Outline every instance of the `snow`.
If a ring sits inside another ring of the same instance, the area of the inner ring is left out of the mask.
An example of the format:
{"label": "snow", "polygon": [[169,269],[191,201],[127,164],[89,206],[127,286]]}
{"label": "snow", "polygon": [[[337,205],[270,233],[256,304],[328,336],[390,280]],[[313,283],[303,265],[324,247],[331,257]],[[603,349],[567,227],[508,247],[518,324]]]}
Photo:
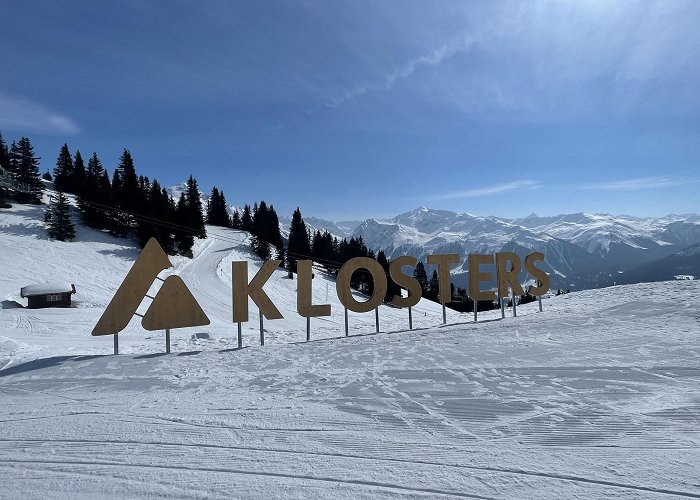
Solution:
{"label": "snow", "polygon": [[45,284],[31,285],[21,288],[20,294],[22,298],[40,295],[70,293],[76,292],[73,285],[69,283],[43,283]]}
{"label": "snow", "polygon": [[[194,259],[174,258],[171,272],[181,276],[213,322],[208,327],[173,330],[172,354],[165,356],[163,333],[143,331],[136,317],[119,337],[122,356],[111,356],[112,338],[90,336],[90,331],[139,252],[131,243],[78,226],[78,242],[48,241],[41,221],[42,207],[19,206],[0,212],[0,378],[0,478],[0,497],[5,498],[527,498],[675,498],[700,496],[700,347],[699,282],[686,280],[575,292],[545,299],[540,314],[535,303],[518,306],[518,316],[501,320],[498,310],[480,314],[480,323],[450,311],[444,326],[439,305],[423,301],[413,310],[414,331],[407,330],[407,311],[381,307],[381,333],[374,334],[374,314],[350,314],[351,337],[345,337],[343,312],[331,281],[318,268],[313,283],[314,303],[330,302],[334,316],[312,319],[312,342],[305,342],[306,320],[296,315],[296,281],[277,271],[264,288],[286,319],[265,322],[266,346],[259,346],[256,308],[244,328],[244,349],[236,348],[236,327],[230,321],[230,261],[248,259],[251,277],[260,266],[247,249],[247,234],[208,226],[209,239],[196,241]],[[69,309],[27,310],[18,303],[20,284],[40,280],[76,283],[75,306]]]}

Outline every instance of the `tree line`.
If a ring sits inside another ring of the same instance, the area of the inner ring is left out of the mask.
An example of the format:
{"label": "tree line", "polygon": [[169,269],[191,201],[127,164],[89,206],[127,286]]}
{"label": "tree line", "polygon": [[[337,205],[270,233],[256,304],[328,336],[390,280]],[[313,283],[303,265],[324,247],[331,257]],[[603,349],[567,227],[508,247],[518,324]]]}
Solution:
{"label": "tree line", "polygon": [[[129,150],[124,149],[111,179],[96,153],[92,153],[86,165],[80,151],[71,154],[65,143],[60,149],[52,175],[48,171],[43,175],[44,179],[53,180],[57,196],[51,202],[45,218],[48,224],[50,236],[66,240],[72,239],[74,232],[68,213],[70,209],[65,193],[74,195],[82,221],[86,226],[107,232],[118,237],[134,237],[142,247],[150,238],[155,237],[168,254],[191,255],[195,237],[204,238],[206,234],[201,198],[196,179],[190,176],[183,191],[176,202],[156,180],[137,174],[133,159]],[[16,180],[29,187],[28,192],[14,192],[16,202],[41,204],[43,185],[39,171],[39,161],[28,138],[23,137],[8,148],[0,133],[0,165]],[[8,196],[8,192],[0,192],[0,203]]]}

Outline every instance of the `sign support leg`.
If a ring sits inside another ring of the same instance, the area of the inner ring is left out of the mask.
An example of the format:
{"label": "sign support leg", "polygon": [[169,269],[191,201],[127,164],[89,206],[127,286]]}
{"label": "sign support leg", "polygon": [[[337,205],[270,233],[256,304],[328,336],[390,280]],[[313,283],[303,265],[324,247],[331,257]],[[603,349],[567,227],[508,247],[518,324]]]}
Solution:
{"label": "sign support leg", "polygon": [[310,341],[311,332],[310,325],[310,317],[307,317],[306,320],[306,329],[307,327],[306,336],[306,340],[307,342]]}
{"label": "sign support leg", "polygon": [[446,324],[446,305],[444,304],[442,304],[442,310],[443,320],[443,324]]}
{"label": "sign support leg", "polygon": [[409,328],[411,331],[413,327],[412,324],[412,309],[410,306],[408,309]]}
{"label": "sign support leg", "polygon": [[539,312],[543,312],[542,304],[542,300],[541,295],[538,295],[538,300]]}
{"label": "sign support leg", "polygon": [[474,299],[473,304],[474,312],[473,310],[474,316],[474,320],[475,324],[478,320],[477,321],[478,312],[477,314],[478,308],[478,301]]}
{"label": "sign support leg", "polygon": [[241,349],[242,347],[242,326],[241,322],[239,322],[237,323],[238,327],[237,336],[238,344],[238,348]]}
{"label": "sign support leg", "polygon": [[513,316],[513,317],[517,317],[517,313],[516,298],[515,293],[513,290],[511,295],[512,297]]}
{"label": "sign support leg", "polygon": [[118,355],[119,353],[119,348],[118,333],[116,333],[113,335],[114,347],[114,355]]}
{"label": "sign support leg", "polygon": [[346,307],[344,310],[345,332],[345,337],[349,336],[348,321],[348,310]]}
{"label": "sign support leg", "polygon": [[376,333],[379,333],[380,329],[379,314],[379,309],[378,306],[375,310],[375,319],[376,329]]}
{"label": "sign support leg", "polygon": [[503,297],[499,297],[500,306],[501,314],[501,319],[505,319],[505,312],[504,299]]}
{"label": "sign support leg", "polygon": [[259,313],[260,333],[260,345],[264,347],[264,329],[263,318],[263,314],[260,310]]}
{"label": "sign support leg", "polygon": [[165,332],[166,348],[166,352],[168,355],[171,351],[170,338],[170,329],[166,329]]}

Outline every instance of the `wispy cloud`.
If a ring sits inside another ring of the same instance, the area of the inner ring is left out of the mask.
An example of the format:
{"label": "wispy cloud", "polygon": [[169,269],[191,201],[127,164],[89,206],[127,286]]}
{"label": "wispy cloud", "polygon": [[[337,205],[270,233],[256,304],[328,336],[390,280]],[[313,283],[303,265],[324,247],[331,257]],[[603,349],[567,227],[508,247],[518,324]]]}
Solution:
{"label": "wispy cloud", "polygon": [[370,91],[385,90],[390,90],[395,84],[398,81],[409,77],[422,67],[426,67],[437,66],[464,47],[453,44],[446,44],[429,53],[416,58],[408,62],[398,69],[392,72],[383,75],[382,83],[378,83],[365,85],[357,85],[344,91],[342,95],[332,98],[326,105],[330,107],[337,107],[350,100],[363,95]]}
{"label": "wispy cloud", "polygon": [[531,190],[538,189],[542,185],[537,181],[526,179],[495,185],[472,189],[468,190],[451,192],[440,195],[434,196],[433,199],[445,200],[467,198],[482,197],[511,191],[522,190]]}
{"label": "wispy cloud", "polygon": [[663,177],[647,177],[643,178],[638,178],[598,183],[581,186],[582,189],[593,190],[626,191],[632,191],[654,189],[659,189],[683,185],[696,181],[692,181]]}
{"label": "wispy cloud", "polygon": [[79,133],[81,129],[76,122],[69,117],[51,110],[41,104],[25,98],[0,92],[0,128],[14,129],[31,132],[66,134],[71,135]]}

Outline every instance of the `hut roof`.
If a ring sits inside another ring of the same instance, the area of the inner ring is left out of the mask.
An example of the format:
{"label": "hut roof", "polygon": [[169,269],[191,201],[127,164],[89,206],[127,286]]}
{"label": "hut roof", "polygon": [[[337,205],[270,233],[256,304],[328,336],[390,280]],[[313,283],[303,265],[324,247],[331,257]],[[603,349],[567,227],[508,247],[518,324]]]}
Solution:
{"label": "hut roof", "polygon": [[76,293],[75,286],[74,284],[64,283],[44,283],[46,284],[31,285],[21,288],[21,298],[36,296],[47,295],[51,294],[72,293],[70,294]]}

